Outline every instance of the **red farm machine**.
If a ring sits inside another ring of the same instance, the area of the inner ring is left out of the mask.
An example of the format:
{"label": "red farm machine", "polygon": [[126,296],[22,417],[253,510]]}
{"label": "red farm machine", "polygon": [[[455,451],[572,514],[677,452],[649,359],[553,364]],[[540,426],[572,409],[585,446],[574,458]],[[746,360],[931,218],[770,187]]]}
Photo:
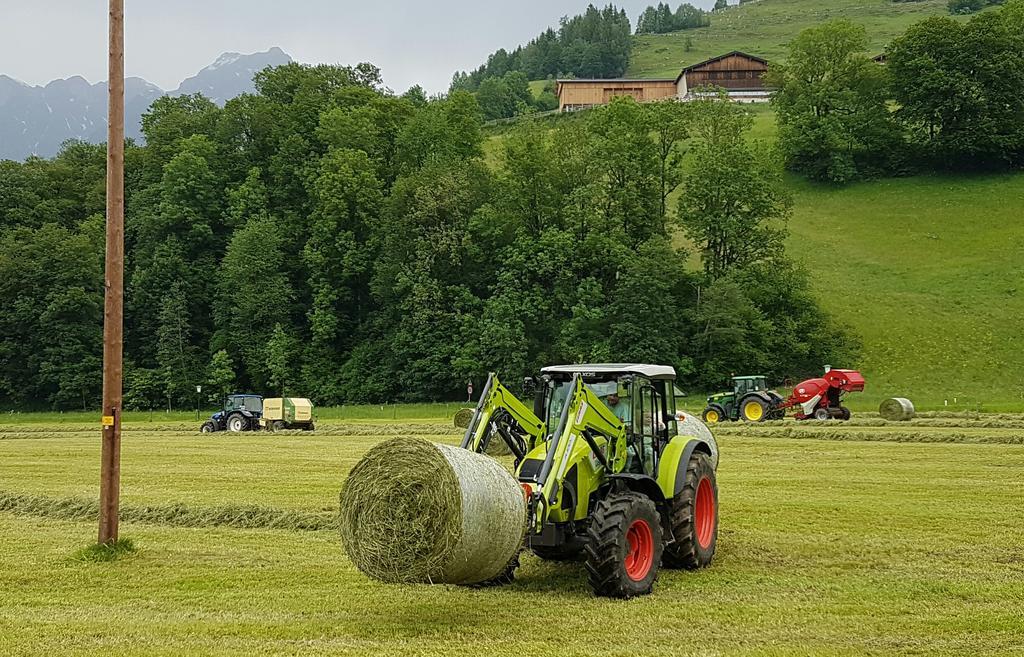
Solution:
{"label": "red farm machine", "polygon": [[710,396],[702,416],[707,424],[712,424],[722,421],[737,421],[758,422],[783,418],[789,408],[795,409],[794,417],[799,420],[811,419],[822,420],[836,419],[847,420],[851,417],[849,409],[841,404],[846,393],[864,391],[865,380],[859,371],[828,368],[822,377],[810,379],[797,384],[788,398],[784,398],[774,391],[768,389],[765,376],[734,377],[734,391]]}

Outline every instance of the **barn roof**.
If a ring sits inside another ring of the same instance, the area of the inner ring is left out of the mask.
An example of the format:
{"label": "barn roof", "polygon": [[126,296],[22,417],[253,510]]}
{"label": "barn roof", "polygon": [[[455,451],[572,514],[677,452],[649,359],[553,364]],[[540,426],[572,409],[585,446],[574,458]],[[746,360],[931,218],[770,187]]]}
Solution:
{"label": "barn roof", "polygon": [[765,65],[769,64],[767,60],[738,50],[735,50],[730,52],[699,62],[684,68],[675,80],[676,84],[687,73],[696,69],[733,56],[739,56]]}
{"label": "barn roof", "polygon": [[559,79],[555,81],[560,84],[565,83],[641,83],[662,82],[675,82],[674,78],[570,78],[568,79]]}

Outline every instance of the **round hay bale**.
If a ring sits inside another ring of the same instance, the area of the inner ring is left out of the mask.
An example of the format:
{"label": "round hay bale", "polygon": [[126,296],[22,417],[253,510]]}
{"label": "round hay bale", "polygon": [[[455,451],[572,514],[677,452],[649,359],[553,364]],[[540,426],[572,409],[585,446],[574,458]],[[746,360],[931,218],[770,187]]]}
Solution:
{"label": "round hay bale", "polygon": [[690,436],[704,440],[711,446],[712,454],[712,467],[716,470],[719,462],[719,453],[717,442],[708,426],[697,416],[689,413],[682,413],[683,420],[677,420],[677,424],[678,434],[682,436]]}
{"label": "round hay bale", "polygon": [[352,561],[366,576],[389,583],[441,583],[469,585],[490,580],[502,574],[521,547],[525,530],[526,504],[520,485],[505,468],[491,458],[453,446],[437,444],[419,438],[396,438],[373,447],[354,467],[340,494],[340,524],[343,546]]}
{"label": "round hay bale", "polygon": [[880,404],[879,411],[880,416],[886,420],[893,421],[909,421],[915,417],[915,409],[913,404],[909,399],[903,398],[891,398],[885,400]]}
{"label": "round hay bale", "polygon": [[[510,456],[512,453],[507,444],[497,432],[493,432],[489,438],[485,453],[491,456]],[[454,422],[456,428],[466,429],[470,426],[476,409],[465,408],[457,412],[454,417]]]}
{"label": "round hay bale", "polygon": [[462,408],[454,416],[454,425],[456,428],[467,429],[470,425],[475,409],[469,408]]}
{"label": "round hay bale", "polygon": [[512,454],[512,452],[503,438],[495,431],[489,438],[486,449],[484,450],[487,455],[495,457],[508,456]]}

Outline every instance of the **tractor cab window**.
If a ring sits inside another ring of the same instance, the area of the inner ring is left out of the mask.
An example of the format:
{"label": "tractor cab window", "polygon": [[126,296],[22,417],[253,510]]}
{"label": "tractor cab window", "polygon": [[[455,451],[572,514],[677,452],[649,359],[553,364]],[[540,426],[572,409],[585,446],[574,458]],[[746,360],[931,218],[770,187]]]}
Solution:
{"label": "tractor cab window", "polygon": [[[584,383],[588,388],[606,404],[615,416],[629,428],[632,416],[631,409],[630,387],[628,381],[608,381]],[[555,381],[548,394],[546,420],[549,434],[557,430],[571,387],[571,381]]]}
{"label": "tractor cab window", "polygon": [[557,430],[570,388],[570,383],[567,381],[555,381],[549,393],[549,400],[547,404],[547,415],[546,420],[549,434],[553,434]]}
{"label": "tractor cab window", "polygon": [[755,381],[750,379],[740,379],[736,381],[735,390],[736,394],[741,395],[757,390],[758,388]]}
{"label": "tractor cab window", "polygon": [[652,385],[644,385],[640,390],[633,426],[633,438],[630,450],[630,471],[652,475],[655,471],[655,448],[658,442],[658,438],[666,428],[662,411],[661,396]]}
{"label": "tractor cab window", "polygon": [[225,410],[230,411],[243,409],[253,412],[262,412],[262,399],[257,396],[234,396],[229,397],[225,406]]}
{"label": "tractor cab window", "polygon": [[585,385],[601,399],[612,412],[618,420],[629,426],[631,415],[631,401],[628,382],[613,380],[613,381],[589,383]]}

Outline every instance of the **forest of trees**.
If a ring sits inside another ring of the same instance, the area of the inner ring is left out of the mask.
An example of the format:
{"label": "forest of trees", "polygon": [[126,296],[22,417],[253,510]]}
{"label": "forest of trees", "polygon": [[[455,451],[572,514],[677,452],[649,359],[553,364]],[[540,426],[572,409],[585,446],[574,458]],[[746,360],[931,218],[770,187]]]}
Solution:
{"label": "forest of trees", "polygon": [[[520,46],[510,52],[500,49],[488,57],[487,61],[474,71],[455,73],[450,90],[483,91],[492,97],[501,95],[500,86],[514,87],[518,79],[508,74],[523,74],[526,80],[539,80],[558,77],[609,78],[623,76],[628,66],[632,43],[630,22],[624,10],[608,5],[601,10],[590,4],[584,13],[570,18],[563,18],[558,29],[548,29],[524,46]],[[514,92],[503,94],[512,100],[503,104],[511,110],[499,115],[486,111],[485,118],[492,119],[516,115],[516,98]],[[541,98],[533,105],[542,110],[557,106],[557,99]],[[532,99],[526,99],[524,107],[529,107]]]}
{"label": "forest of trees", "polygon": [[865,28],[843,19],[805,30],[790,45],[785,63],[773,65],[768,79],[779,89],[773,99],[780,125],[780,142],[788,167],[813,179],[840,182],[882,175],[903,174],[921,170],[989,170],[1024,166],[1024,17],[1024,0],[1008,0],[1001,9],[980,14],[965,23],[942,15],[917,22],[887,48],[885,65],[879,65],[868,56]]}
{"label": "forest of trees", "polygon": [[637,20],[636,34],[661,34],[683,30],[709,26],[711,22],[710,13],[702,10],[689,3],[682,4],[673,12],[669,4],[663,2],[655,6],[648,6]]}
{"label": "forest of trees", "polygon": [[[786,259],[781,246],[790,205],[774,154],[748,145],[749,118],[740,107],[721,101],[640,105],[627,98],[552,129],[528,121],[503,138],[497,155],[484,160],[480,104],[463,90],[429,102],[417,88],[399,97],[384,89],[376,68],[287,65],[257,74],[257,92],[218,106],[200,96],[163,97],[144,116],[145,145],[127,149],[125,396],[128,408],[178,407],[194,403],[194,384],[215,396],[231,389],[306,395],[319,404],[455,398],[492,369],[512,380],[549,363],[594,360],[648,361],[676,365],[686,386],[719,387],[732,371],[754,371],[780,378],[816,372],[825,362],[850,362],[857,347],[817,308],[803,273]],[[0,164],[0,408],[95,408],[100,392],[104,179],[104,147],[70,142],[57,157]],[[672,240],[680,230],[700,253],[703,270],[686,268],[687,253]],[[669,207],[669,194],[681,186],[679,207]],[[698,165],[685,177],[683,151]]]}

